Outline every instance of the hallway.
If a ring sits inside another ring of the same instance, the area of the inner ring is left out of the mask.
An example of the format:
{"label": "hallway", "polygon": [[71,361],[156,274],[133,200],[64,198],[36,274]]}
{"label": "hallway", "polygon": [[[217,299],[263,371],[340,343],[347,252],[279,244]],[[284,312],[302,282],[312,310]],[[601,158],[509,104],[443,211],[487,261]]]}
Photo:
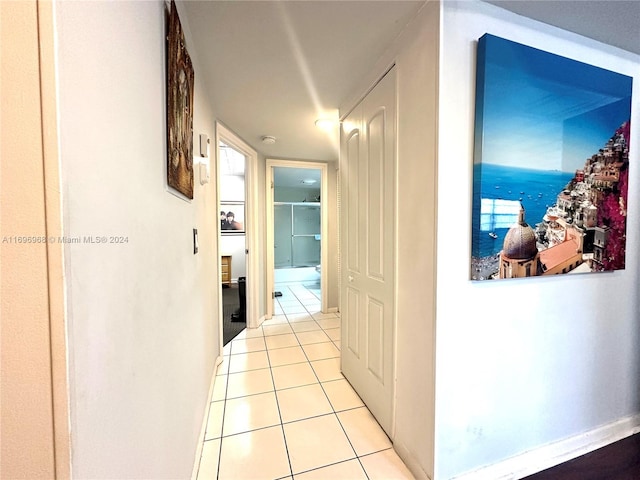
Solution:
{"label": "hallway", "polygon": [[235,478],[242,479],[268,478],[325,479],[329,478],[370,479],[412,479],[412,475],[394,451],[388,438],[340,372],[340,314],[319,314],[319,290],[313,286],[293,285],[278,285],[276,289],[282,292],[275,305],[276,315],[256,330],[245,330],[224,348],[224,360],[219,369],[215,384],[198,474],[198,480]]}

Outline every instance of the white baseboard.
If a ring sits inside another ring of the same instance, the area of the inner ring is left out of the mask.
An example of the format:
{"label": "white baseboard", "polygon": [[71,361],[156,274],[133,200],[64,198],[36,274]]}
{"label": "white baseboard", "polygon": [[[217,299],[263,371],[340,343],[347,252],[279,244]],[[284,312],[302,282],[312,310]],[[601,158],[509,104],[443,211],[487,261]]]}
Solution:
{"label": "white baseboard", "polygon": [[200,460],[202,453],[204,439],[205,437],[209,411],[216,377],[218,370],[223,360],[223,356],[218,356],[216,359],[212,378],[211,378],[207,401],[205,407],[200,435],[198,439],[191,479],[193,480],[197,480],[197,476],[199,468]]}
{"label": "white baseboard", "polygon": [[596,428],[592,430],[565,439],[550,443],[507,459],[503,461],[454,477],[454,480],[513,480],[522,478],[568,461],[639,432],[640,432],[640,414],[636,414]]}

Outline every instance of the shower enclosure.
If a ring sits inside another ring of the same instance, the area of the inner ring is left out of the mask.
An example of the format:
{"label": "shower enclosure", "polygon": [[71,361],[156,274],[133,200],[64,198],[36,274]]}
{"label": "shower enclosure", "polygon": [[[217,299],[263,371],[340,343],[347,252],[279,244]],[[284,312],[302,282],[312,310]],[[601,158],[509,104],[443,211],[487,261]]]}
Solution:
{"label": "shower enclosure", "polygon": [[319,267],[321,256],[321,212],[320,203],[310,202],[295,203],[291,202],[274,202],[274,265],[276,269],[311,267]]}

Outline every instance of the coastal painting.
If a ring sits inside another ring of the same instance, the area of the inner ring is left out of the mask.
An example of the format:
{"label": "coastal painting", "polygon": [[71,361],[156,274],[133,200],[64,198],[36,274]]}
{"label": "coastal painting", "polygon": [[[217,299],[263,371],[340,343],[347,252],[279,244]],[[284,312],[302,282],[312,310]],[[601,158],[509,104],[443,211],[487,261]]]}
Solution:
{"label": "coastal painting", "polygon": [[626,230],[632,78],[618,73],[576,61],[491,35],[486,34],[478,40],[477,58],[473,180],[471,280],[500,279],[619,270],[625,268]]}

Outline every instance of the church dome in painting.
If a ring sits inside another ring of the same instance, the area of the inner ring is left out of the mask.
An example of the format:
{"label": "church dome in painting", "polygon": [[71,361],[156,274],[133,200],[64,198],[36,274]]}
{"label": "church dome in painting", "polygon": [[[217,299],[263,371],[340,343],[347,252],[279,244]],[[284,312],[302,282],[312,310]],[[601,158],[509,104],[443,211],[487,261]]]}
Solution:
{"label": "church dome in painting", "polygon": [[505,238],[503,246],[503,255],[512,259],[523,260],[533,258],[538,252],[536,244],[536,236],[534,230],[524,220],[524,209],[521,205],[518,222],[510,228]]}

